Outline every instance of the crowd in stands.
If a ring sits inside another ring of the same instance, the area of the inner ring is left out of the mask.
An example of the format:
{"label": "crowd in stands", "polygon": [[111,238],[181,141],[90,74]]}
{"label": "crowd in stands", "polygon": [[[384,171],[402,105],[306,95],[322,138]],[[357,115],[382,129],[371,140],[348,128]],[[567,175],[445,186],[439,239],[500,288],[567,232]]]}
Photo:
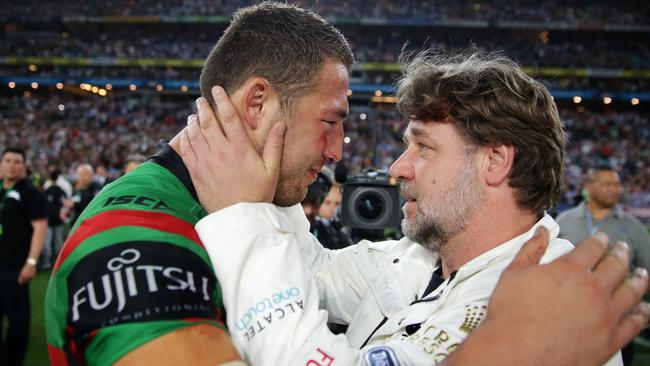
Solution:
{"label": "crowd in stands", "polygon": [[[124,88],[133,81],[140,81],[145,84],[139,86],[154,90],[157,84],[170,80],[190,85],[198,82],[201,68],[187,67],[156,67],[152,66],[130,67],[99,66],[95,67],[71,66],[37,66],[35,71],[30,70],[28,65],[22,66],[0,66],[0,78],[5,78],[7,82],[17,77],[28,79],[28,83],[39,78],[52,78],[67,83],[82,83],[95,79],[104,80],[103,84],[110,83],[110,80],[121,80],[127,83]],[[588,89],[606,92],[610,91],[647,92],[650,88],[650,79],[631,78],[627,79],[604,77],[600,78],[544,75],[538,76],[549,89]],[[363,83],[393,85],[400,75],[399,71],[389,72],[371,72],[353,71],[351,83]],[[175,86],[180,90],[181,86]]]}
{"label": "crowd in stands", "polygon": [[40,77],[61,79],[65,81],[69,79],[82,81],[89,79],[117,79],[138,80],[153,81],[176,80],[182,80],[195,82],[199,80],[200,68],[184,67],[152,67],[148,66],[136,67],[120,67],[106,66],[88,67],[46,66],[38,67],[32,72],[27,65],[23,66],[0,67],[0,77]]}
{"label": "crowd in stands", "polygon": [[[486,52],[502,51],[525,66],[579,68],[590,67],[595,68],[650,69],[650,37],[599,36],[595,39],[589,36],[577,38],[561,34],[543,34],[536,32],[492,32],[461,30],[432,30],[404,28],[372,30],[365,27],[344,27],[343,31],[350,41],[358,62],[379,62],[392,63],[396,62],[405,43],[409,45],[408,50],[419,50],[425,48],[437,50],[464,48],[471,44]],[[5,34],[0,45],[0,55],[13,56],[84,58],[151,58],[204,59],[218,38],[220,27],[176,27],[177,31],[168,32],[158,28],[153,29],[126,27],[126,29],[100,32],[83,30],[72,33],[50,32]],[[133,37],[134,32],[138,33],[139,37]]]}
{"label": "crowd in stands", "polygon": [[[563,21],[570,24],[603,22],[618,24],[648,24],[650,17],[648,2],[638,0],[619,2],[614,6],[605,0],[591,1],[580,0],[558,1],[536,1],[528,0],[513,2],[505,0],[469,0],[449,1],[439,0],[427,1],[417,0],[395,1],[379,0],[370,2],[361,0],[298,0],[297,3],[304,7],[312,9],[327,17],[334,18],[358,19],[366,17],[375,18],[443,21],[460,19],[465,20],[496,21],[541,22]],[[27,0],[18,2],[6,0],[1,0],[0,5],[7,12],[2,14],[7,18],[33,18],[42,19],[65,16],[207,16],[230,15],[236,8],[254,3],[256,1],[220,0],[191,0],[187,1],[169,0],[112,0],[97,2],[77,1],[61,6],[59,2],[50,0],[43,1]]]}
{"label": "crowd in stands", "polygon": [[[126,157],[136,154],[149,155],[156,151],[157,141],[173,137],[185,124],[187,115],[194,111],[193,98],[151,96],[145,99],[124,95],[114,95],[108,98],[77,98],[64,93],[35,93],[28,97],[18,95],[0,98],[0,146],[17,145],[26,148],[32,170],[45,176],[49,165],[58,165],[72,181],[77,165],[88,162],[110,181],[121,174]],[[560,110],[566,127],[570,143],[567,149],[567,177],[564,205],[570,207],[580,195],[583,168],[604,163],[610,164],[621,172],[625,182],[627,204],[633,207],[650,206],[650,121],[647,115],[635,111],[603,113],[573,108]],[[373,110],[362,112],[353,110],[345,123],[346,136],[350,141],[344,145],[344,162],[354,174],[366,169],[387,169],[403,149],[402,136],[404,124],[401,116],[395,110]]]}

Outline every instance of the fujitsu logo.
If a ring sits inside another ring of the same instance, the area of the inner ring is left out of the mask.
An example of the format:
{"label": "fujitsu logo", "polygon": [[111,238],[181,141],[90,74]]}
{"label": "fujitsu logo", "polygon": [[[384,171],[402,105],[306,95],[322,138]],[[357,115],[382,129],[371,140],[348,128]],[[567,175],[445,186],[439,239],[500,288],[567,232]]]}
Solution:
{"label": "fujitsu logo", "polygon": [[[106,263],[107,273],[103,274],[98,279],[95,270],[92,276],[96,278],[73,290],[71,313],[71,319],[73,323],[80,319],[80,309],[89,308],[97,312],[107,309],[115,309],[117,314],[122,312],[131,299],[136,300],[143,297],[162,296],[166,297],[175,293],[184,297],[189,295],[198,300],[208,301],[212,298],[208,295],[212,287],[209,278],[194,271],[171,265],[145,264],[137,264],[142,258],[141,250],[130,248],[121,251],[119,255],[109,259]],[[170,262],[169,258],[163,262]],[[177,262],[181,262],[180,257]]]}

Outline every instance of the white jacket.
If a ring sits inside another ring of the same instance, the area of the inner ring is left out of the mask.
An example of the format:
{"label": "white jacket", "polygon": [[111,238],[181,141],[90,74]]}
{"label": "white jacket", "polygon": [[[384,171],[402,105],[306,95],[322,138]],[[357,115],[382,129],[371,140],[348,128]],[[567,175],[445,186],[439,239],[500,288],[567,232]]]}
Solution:
{"label": "white jacket", "polygon": [[[573,246],[568,241],[557,238],[558,226],[548,214],[526,233],[498,246],[468,262],[424,299],[419,298],[427,286],[438,261],[437,255],[406,239],[373,243],[366,241],[338,251],[325,250],[309,232],[309,225],[300,205],[282,209],[270,204],[241,203],[210,215],[198,222],[196,229],[209,254],[222,289],[224,303],[227,310],[227,322],[234,343],[247,362],[253,365],[425,365],[437,364],[453,351],[484,318],[488,302],[501,273],[512,260],[524,242],[532,237],[537,226],[543,225],[551,231],[551,242],[542,262],[547,262],[571,250]],[[327,321],[349,324],[346,336],[331,334],[327,327]],[[619,354],[608,365],[623,365]],[[372,334],[365,347],[360,348]]]}

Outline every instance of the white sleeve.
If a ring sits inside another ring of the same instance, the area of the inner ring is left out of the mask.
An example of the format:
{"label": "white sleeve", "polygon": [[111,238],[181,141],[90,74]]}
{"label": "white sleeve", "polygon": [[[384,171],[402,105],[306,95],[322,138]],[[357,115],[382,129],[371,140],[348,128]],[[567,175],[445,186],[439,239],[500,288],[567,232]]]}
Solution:
{"label": "white sleeve", "polygon": [[432,360],[420,349],[409,343],[396,340],[391,340],[380,346],[372,345],[359,350],[351,347],[344,335],[333,335],[327,328],[327,313],[319,308],[319,297],[317,287],[301,256],[298,240],[301,235],[291,226],[291,221],[274,206],[269,204],[240,203],[206,217],[197,223],[196,229],[208,252],[221,286],[225,306],[227,310],[227,323],[234,343],[247,362],[253,365],[353,365],[434,364]]}
{"label": "white sleeve", "polygon": [[391,259],[387,254],[391,243],[373,243],[365,240],[359,243],[340,250],[331,250],[323,248],[314,236],[310,236],[310,240],[299,240],[300,250],[304,264],[308,269],[316,284],[319,291],[320,307],[327,310],[329,314],[329,321],[340,324],[349,324],[363,297],[371,287],[379,269],[386,266]]}

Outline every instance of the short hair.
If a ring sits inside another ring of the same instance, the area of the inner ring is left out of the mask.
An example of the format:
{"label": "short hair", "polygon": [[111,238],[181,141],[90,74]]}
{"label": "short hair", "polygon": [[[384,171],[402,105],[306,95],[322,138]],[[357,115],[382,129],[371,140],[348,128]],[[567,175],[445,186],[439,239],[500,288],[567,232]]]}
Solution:
{"label": "short hair", "polygon": [[146,157],[144,155],[137,153],[133,154],[131,154],[126,157],[123,165],[125,166],[129,163],[134,162],[140,164],[145,162],[146,161]]}
{"label": "short hair", "polygon": [[509,185],[516,190],[515,198],[519,207],[529,210],[541,217],[545,210],[554,207],[560,199],[564,169],[564,153],[566,135],[554,101],[546,87],[526,74],[514,61],[500,55],[479,53],[472,49],[452,55],[423,52],[409,60],[403,61],[402,76],[398,82],[398,108],[408,118],[421,121],[442,121],[449,117],[461,136],[474,147],[505,145],[513,146],[516,150],[512,170],[509,176]]}
{"label": "short hair", "polygon": [[605,171],[610,171],[618,173],[619,172],[610,165],[606,164],[599,164],[588,169],[585,178],[585,183],[591,183],[595,181],[597,173]]}
{"label": "short hair", "polygon": [[24,149],[16,147],[9,147],[5,148],[2,154],[3,159],[4,157],[7,153],[12,153],[19,154],[22,156],[24,164],[25,162],[26,164],[26,153]]}
{"label": "short hair", "polygon": [[77,166],[77,170],[81,169],[89,172],[92,174],[95,172],[93,166],[87,163],[83,163]]}
{"label": "short hair", "polygon": [[234,15],[232,21],[208,56],[203,67],[200,78],[201,93],[214,106],[211,90],[214,85],[220,85],[230,94],[238,88],[249,78],[255,76],[266,78],[279,95],[281,107],[284,111],[294,98],[313,88],[318,81],[314,78],[328,58],[339,61],[349,69],[354,61],[354,56],[346,39],[335,27],[313,12],[290,5],[271,2],[263,2],[256,5],[240,9]]}

